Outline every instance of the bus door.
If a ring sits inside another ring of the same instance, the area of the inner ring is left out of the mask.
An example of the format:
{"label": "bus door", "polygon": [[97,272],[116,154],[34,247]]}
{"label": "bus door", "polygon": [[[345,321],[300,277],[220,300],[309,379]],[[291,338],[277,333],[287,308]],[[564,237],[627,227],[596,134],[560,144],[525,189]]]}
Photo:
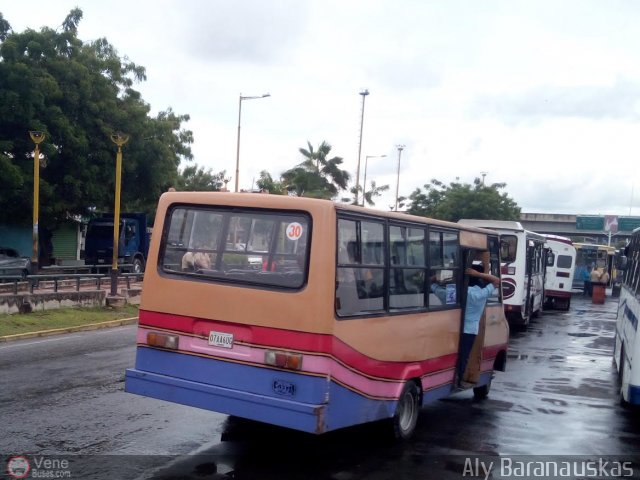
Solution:
{"label": "bus door", "polygon": [[533,303],[531,293],[533,278],[535,244],[532,240],[526,239],[526,263],[525,276],[526,284],[525,309],[525,313],[524,317],[528,319],[531,317],[533,310]]}
{"label": "bus door", "polygon": [[[488,343],[492,343],[492,339],[487,339],[488,331],[496,333],[504,323],[504,308],[502,302],[501,288],[497,288],[487,300],[483,314],[480,321],[477,335],[467,363],[466,369],[463,375],[463,380],[476,384],[480,379],[480,375],[489,368],[494,368],[483,364],[483,348]],[[485,267],[485,272],[500,278],[501,265],[500,260],[500,239],[496,236],[488,238],[488,251],[476,250],[464,250],[463,255],[464,264],[468,269],[474,264],[489,263]],[[466,308],[468,282],[469,276],[463,275],[463,297],[461,339],[464,325],[464,312]],[[481,261],[476,259],[481,256],[485,258]]]}
{"label": "bus door", "polygon": [[[485,324],[486,316],[484,311],[479,322],[478,332],[469,355],[465,371],[462,376],[462,380],[467,382],[476,383],[479,379],[481,371],[482,359],[482,348],[485,342]],[[463,296],[462,313],[459,345],[462,345],[462,338],[464,331],[465,314],[467,301],[467,295],[469,283],[469,276],[463,273],[462,286]],[[462,257],[465,265],[465,269],[470,268],[475,264],[480,266],[481,262],[477,259],[482,251],[479,250],[465,249]],[[458,358],[459,362],[464,359]]]}

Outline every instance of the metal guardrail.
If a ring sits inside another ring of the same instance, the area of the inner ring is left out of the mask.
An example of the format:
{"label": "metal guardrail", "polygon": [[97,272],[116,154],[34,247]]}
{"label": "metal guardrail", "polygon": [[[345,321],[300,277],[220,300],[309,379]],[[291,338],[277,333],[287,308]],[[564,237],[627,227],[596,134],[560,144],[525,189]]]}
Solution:
{"label": "metal guardrail", "polygon": [[101,289],[101,280],[109,276],[102,274],[88,274],[46,274],[28,275],[26,280],[29,282],[29,289],[30,293],[33,293],[34,289],[40,287],[40,281],[53,281],[53,288],[54,292],[58,292],[59,282],[69,280],[75,280],[76,287],[75,290],[80,292],[80,279],[95,279],[96,283],[96,289]]}
{"label": "metal guardrail", "polygon": [[[110,273],[112,265],[110,264],[68,265],[63,266],[53,265],[40,267],[40,272],[65,273],[99,273],[103,272],[106,274]],[[133,264],[124,263],[126,264],[119,264],[118,269],[122,272],[128,272],[133,268]]]}
{"label": "metal guardrail", "polygon": [[[58,292],[62,282],[74,281],[75,285],[75,291],[80,291],[81,280],[93,280],[97,290],[101,289],[103,282],[111,279],[110,275],[99,273],[63,273],[59,274],[40,274],[23,276],[19,275],[0,275],[0,283],[13,283],[12,293],[17,295],[19,290],[19,285],[24,283],[28,284],[28,291],[33,294],[35,290],[42,288],[50,288],[50,282],[52,282],[54,292]],[[127,288],[130,289],[132,280],[137,279],[142,280],[144,273],[119,273],[118,280],[124,278]]]}
{"label": "metal guardrail", "polygon": [[18,294],[18,283],[25,280],[22,275],[0,275],[0,283],[13,283],[13,294],[16,295]]}

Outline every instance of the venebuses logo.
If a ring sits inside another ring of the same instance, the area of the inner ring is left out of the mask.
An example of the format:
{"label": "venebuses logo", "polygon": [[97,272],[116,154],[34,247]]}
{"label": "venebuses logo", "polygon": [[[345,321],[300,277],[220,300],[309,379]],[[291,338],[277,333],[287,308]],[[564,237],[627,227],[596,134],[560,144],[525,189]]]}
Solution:
{"label": "venebuses logo", "polygon": [[8,459],[6,470],[10,477],[16,479],[22,479],[26,477],[29,473],[31,468],[29,462],[26,457],[22,456],[15,456]]}

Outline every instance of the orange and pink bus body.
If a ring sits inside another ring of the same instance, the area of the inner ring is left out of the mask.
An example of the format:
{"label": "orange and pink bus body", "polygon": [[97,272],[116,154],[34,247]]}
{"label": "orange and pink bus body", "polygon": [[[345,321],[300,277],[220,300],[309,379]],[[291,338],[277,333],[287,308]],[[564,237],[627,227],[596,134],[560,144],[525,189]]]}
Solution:
{"label": "orange and pink bus body", "polygon": [[[127,370],[125,387],[128,392],[314,433],[321,433],[357,424],[384,419],[397,419],[402,437],[410,434],[416,422],[411,410],[457,391],[454,384],[465,297],[464,267],[478,251],[491,251],[492,267],[499,276],[499,240],[495,232],[402,214],[376,211],[319,200],[259,194],[173,192],[164,194],[159,202],[141,300],[135,367]],[[475,383],[474,394],[486,396],[495,370],[505,368],[508,330],[499,294],[488,302],[464,379]],[[446,286],[446,299],[430,293],[432,281]]]}

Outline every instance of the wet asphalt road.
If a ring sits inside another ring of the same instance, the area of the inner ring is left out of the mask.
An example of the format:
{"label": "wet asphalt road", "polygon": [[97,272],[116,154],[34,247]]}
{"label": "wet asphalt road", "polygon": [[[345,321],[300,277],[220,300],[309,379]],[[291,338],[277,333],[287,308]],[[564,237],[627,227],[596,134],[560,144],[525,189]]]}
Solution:
{"label": "wet asphalt road", "polygon": [[[220,479],[225,478],[287,479],[333,479],[338,480],[410,478],[462,478],[468,458],[496,459],[506,455],[563,455],[575,459],[635,455],[634,478],[640,478],[640,411],[619,406],[617,376],[611,360],[617,300],[609,297],[604,305],[594,305],[580,297],[574,297],[570,312],[546,312],[525,330],[511,333],[507,373],[497,373],[488,400],[475,402],[470,391],[462,392],[423,409],[415,439],[401,446],[385,442],[384,425],[376,424],[338,431],[319,437],[234,419],[226,416],[123,393],[124,369],[134,364],[134,326],[3,344],[0,348],[0,454],[5,455],[39,455],[70,459],[72,478]],[[495,469],[487,478],[503,478]]]}

